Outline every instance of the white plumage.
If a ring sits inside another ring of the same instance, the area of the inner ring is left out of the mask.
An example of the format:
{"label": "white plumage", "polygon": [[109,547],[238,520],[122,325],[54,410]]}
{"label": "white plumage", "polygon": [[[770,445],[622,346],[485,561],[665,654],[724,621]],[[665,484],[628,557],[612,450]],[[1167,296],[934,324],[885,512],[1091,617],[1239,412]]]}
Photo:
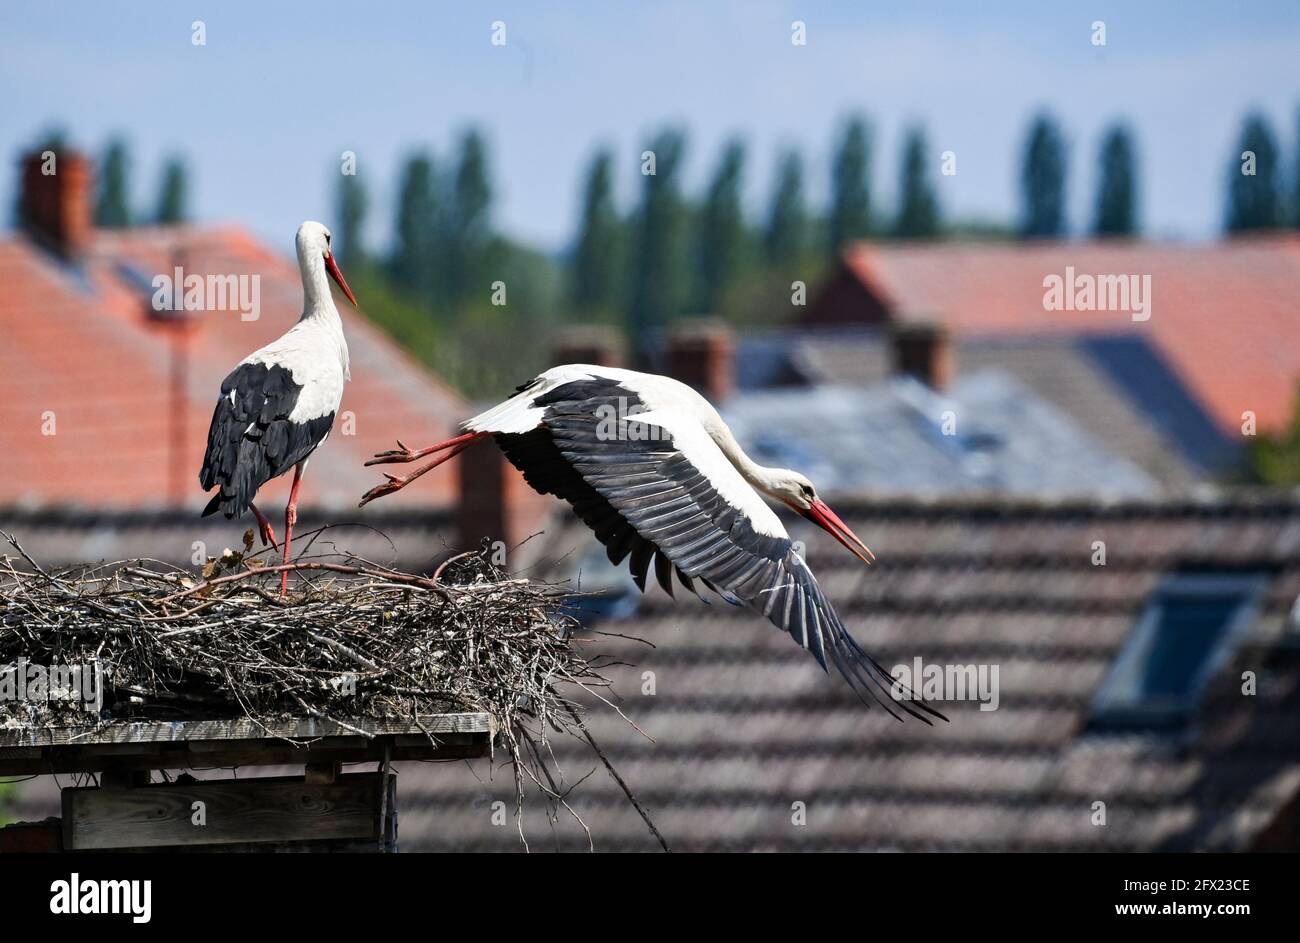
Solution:
{"label": "white plumage", "polygon": [[437,452],[443,454],[404,477],[392,476],[364,496],[362,504],[399,489],[489,435],[537,491],[564,498],[603,543],[613,564],[628,560],[633,577],[643,590],[651,563],[662,587],[672,594],[673,577],[693,592],[697,580],[729,601],[746,604],[789,633],[825,667],[832,663],[861,697],[868,696],[900,720],[903,712],[926,721],[942,715],[904,689],[847,632],[766,498],[780,503],[818,524],[865,563],[873,559],[869,550],[817,495],[808,479],[794,471],[759,466],[745,454],[713,406],[691,388],[671,378],[614,368],[572,363],[546,370],[505,401],[464,422],[465,434],[422,450],[398,449],[378,455],[367,464],[409,462]]}
{"label": "white plumage", "polygon": [[554,367],[539,375],[533,383],[506,401],[461,424],[468,431],[491,433],[523,433],[545,425],[545,409],[532,405],[541,396],[567,384],[597,376],[610,379],[635,394],[636,405],[613,404],[615,411],[640,423],[664,429],[671,434],[674,446],[711,482],[724,500],[744,513],[756,530],[765,535],[787,537],[787,532],[771,508],[743,477],[742,468],[761,478],[762,473],[771,471],[749,461],[714,407],[691,387],[671,378],[623,369],[581,364]]}

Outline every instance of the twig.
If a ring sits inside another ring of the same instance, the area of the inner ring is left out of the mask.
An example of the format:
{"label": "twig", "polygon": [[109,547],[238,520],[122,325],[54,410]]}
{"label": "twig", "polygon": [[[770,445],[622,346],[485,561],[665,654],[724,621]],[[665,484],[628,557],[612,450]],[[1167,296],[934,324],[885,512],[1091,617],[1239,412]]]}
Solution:
{"label": "twig", "polygon": [[648,813],[599,746],[584,722],[572,706],[566,704],[566,709],[587,742],[600,759],[609,773],[638,813],[649,830],[658,841],[665,852],[671,852],[669,845],[655,826]]}
{"label": "twig", "polygon": [[206,580],[190,588],[159,600],[159,604],[165,604],[217,586],[245,580],[253,577],[277,574],[287,572],[316,570],[333,572],[357,576],[380,576],[391,581],[416,586],[438,592],[444,591],[432,581],[419,576],[346,565],[318,562],[296,562],[263,567],[250,567],[244,571]]}

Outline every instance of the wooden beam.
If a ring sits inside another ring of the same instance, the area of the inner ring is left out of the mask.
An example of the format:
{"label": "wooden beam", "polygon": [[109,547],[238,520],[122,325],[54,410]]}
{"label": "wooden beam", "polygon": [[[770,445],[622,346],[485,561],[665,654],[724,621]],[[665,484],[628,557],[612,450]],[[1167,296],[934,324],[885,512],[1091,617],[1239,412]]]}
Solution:
{"label": "wooden beam", "polygon": [[391,781],[383,790],[379,773],[341,775],[335,783],[309,783],[298,777],[208,781],[153,785],[122,789],[68,788],[62,789],[64,847],[69,850],[139,849],[207,845],[255,845],[305,841],[359,841],[381,846],[387,830],[381,822],[384,797],[394,788]]}
{"label": "wooden beam", "polygon": [[[54,746],[40,749],[17,758],[7,758],[8,752],[0,749],[0,776],[20,776],[98,772],[110,765],[121,769],[170,770],[279,765],[298,766],[310,762],[382,763],[385,743],[394,738],[377,738],[360,746],[347,743],[335,748],[333,739],[301,744],[280,740],[238,741],[186,744],[131,744],[134,752],[126,754],[113,749],[121,745],[90,745],[83,747]],[[404,745],[393,744],[390,753],[391,761],[471,759],[489,755],[490,741],[487,734],[442,734],[434,746],[425,736],[402,738]]]}
{"label": "wooden beam", "polygon": [[458,732],[495,733],[491,716],[481,711],[422,715],[414,722],[404,719],[345,718],[348,727],[329,721],[310,717],[290,719],[263,725],[248,718],[187,721],[129,721],[112,723],[101,727],[27,728],[0,729],[0,750],[63,745],[118,744],[128,743],[266,739],[271,738],[302,739],[357,736],[354,727],[372,736],[440,734]]}
{"label": "wooden beam", "polygon": [[0,730],[0,776],[65,773],[98,772],[110,766],[126,769],[178,769],[241,765],[295,765],[320,762],[382,762],[386,749],[392,760],[473,758],[488,754],[495,727],[491,716],[481,713],[423,715],[417,719],[374,720],[346,718],[346,723],[372,735],[366,737],[338,724],[313,718],[297,718],[262,726],[247,719],[211,721],[143,722],[114,723],[101,728],[65,728],[30,730]]}

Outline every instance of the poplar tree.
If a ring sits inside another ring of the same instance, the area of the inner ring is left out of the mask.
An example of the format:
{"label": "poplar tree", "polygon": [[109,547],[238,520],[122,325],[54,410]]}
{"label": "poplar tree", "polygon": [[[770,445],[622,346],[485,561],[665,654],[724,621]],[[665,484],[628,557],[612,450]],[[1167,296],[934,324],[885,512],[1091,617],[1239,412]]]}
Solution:
{"label": "poplar tree", "polygon": [[1245,121],[1238,145],[1229,166],[1228,208],[1226,226],[1230,233],[1270,230],[1281,227],[1284,216],[1281,196],[1280,151],[1273,132],[1266,119],[1261,114],[1250,114]]}
{"label": "poplar tree", "polygon": [[860,118],[853,118],[846,125],[832,163],[832,187],[831,204],[828,222],[828,252],[833,257],[837,257],[847,243],[868,235],[870,228],[870,197],[869,193],[870,145],[866,123]]}
{"label": "poplar tree", "polygon": [[98,195],[95,210],[95,225],[105,228],[124,228],[131,224],[128,190],[129,157],[126,145],[121,139],[114,139],[108,145],[100,171]]}
{"label": "poplar tree", "polygon": [[738,140],[732,140],[725,145],[706,194],[699,221],[697,257],[697,283],[693,298],[693,308],[698,313],[717,313],[740,272],[746,234],[741,199],[745,154],[744,145]]}
{"label": "poplar tree", "polygon": [[680,190],[680,176],[685,147],[684,135],[679,131],[667,130],[658,135],[648,148],[650,154],[642,157],[643,195],[636,222],[636,242],[632,262],[629,316],[629,327],[635,349],[642,354],[653,333],[664,327],[670,317],[680,312],[684,298],[684,257],[683,248],[684,208]]}
{"label": "poplar tree", "polygon": [[1021,176],[1022,214],[1020,232],[1024,238],[1059,238],[1065,234],[1066,168],[1066,155],[1063,137],[1054,119],[1046,114],[1041,114],[1032,123],[1025,147]]}
{"label": "poplar tree", "polygon": [[901,166],[900,199],[894,234],[897,238],[910,239],[924,239],[937,237],[939,230],[939,212],[937,200],[929,178],[928,146],[923,129],[914,126],[907,134],[904,141]]}
{"label": "poplar tree", "polygon": [[621,238],[621,225],[613,197],[613,157],[609,150],[601,149],[593,156],[587,171],[583,195],[580,227],[571,263],[571,295],[575,306],[581,310],[609,310],[615,305],[618,286],[618,255]]}
{"label": "poplar tree", "polygon": [[1126,127],[1115,125],[1107,134],[1102,146],[1100,158],[1100,174],[1096,208],[1095,234],[1099,236],[1131,236],[1137,233],[1136,188],[1136,156],[1131,134]]}

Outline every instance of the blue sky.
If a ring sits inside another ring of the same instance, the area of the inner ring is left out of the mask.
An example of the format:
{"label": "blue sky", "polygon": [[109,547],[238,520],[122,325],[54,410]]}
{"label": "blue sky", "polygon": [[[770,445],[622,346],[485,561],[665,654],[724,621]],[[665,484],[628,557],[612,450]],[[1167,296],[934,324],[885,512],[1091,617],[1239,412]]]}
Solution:
{"label": "blue sky", "polygon": [[[8,2],[0,8],[0,88],[6,105],[0,128],[0,194],[9,202],[17,155],[48,127],[63,126],[76,143],[97,154],[111,133],[123,132],[133,147],[136,202],[153,205],[160,162],[171,151],[186,154],[193,173],[195,215],[203,221],[239,221],[287,250],[302,218],[331,219],[339,152],[353,149],[372,195],[371,239],[387,239],[398,162],[415,145],[444,155],[465,125],[480,125],[491,143],[498,225],[543,248],[560,249],[571,239],[583,167],[598,142],[616,147],[623,204],[635,199],[640,151],[652,132],[670,123],[688,130],[687,186],[696,188],[708,175],[724,138],[739,133],[750,143],[749,204],[761,213],[776,151],[794,145],[806,155],[810,199],[825,200],[829,146],[845,113],[862,110],[875,126],[875,206],[892,208],[901,133],[911,121],[928,128],[939,195],[947,216],[1008,218],[1015,212],[1015,174],[1028,118],[1045,105],[1061,118],[1071,145],[1071,225],[1076,230],[1089,220],[1097,149],[1106,123],[1127,118],[1138,132],[1145,229],[1154,236],[1197,239],[1214,236],[1222,220],[1223,180],[1244,112],[1257,107],[1270,118],[1291,161],[1300,106],[1300,4],[1292,2],[969,2],[708,2],[499,3],[40,2]],[[938,176],[939,154],[957,154],[957,175]],[[808,45],[790,44],[792,20],[807,22]],[[507,23],[507,46],[489,43],[493,20]],[[1091,22],[1106,22],[1107,46],[1091,45]],[[207,46],[191,45],[193,20],[206,23]]]}

